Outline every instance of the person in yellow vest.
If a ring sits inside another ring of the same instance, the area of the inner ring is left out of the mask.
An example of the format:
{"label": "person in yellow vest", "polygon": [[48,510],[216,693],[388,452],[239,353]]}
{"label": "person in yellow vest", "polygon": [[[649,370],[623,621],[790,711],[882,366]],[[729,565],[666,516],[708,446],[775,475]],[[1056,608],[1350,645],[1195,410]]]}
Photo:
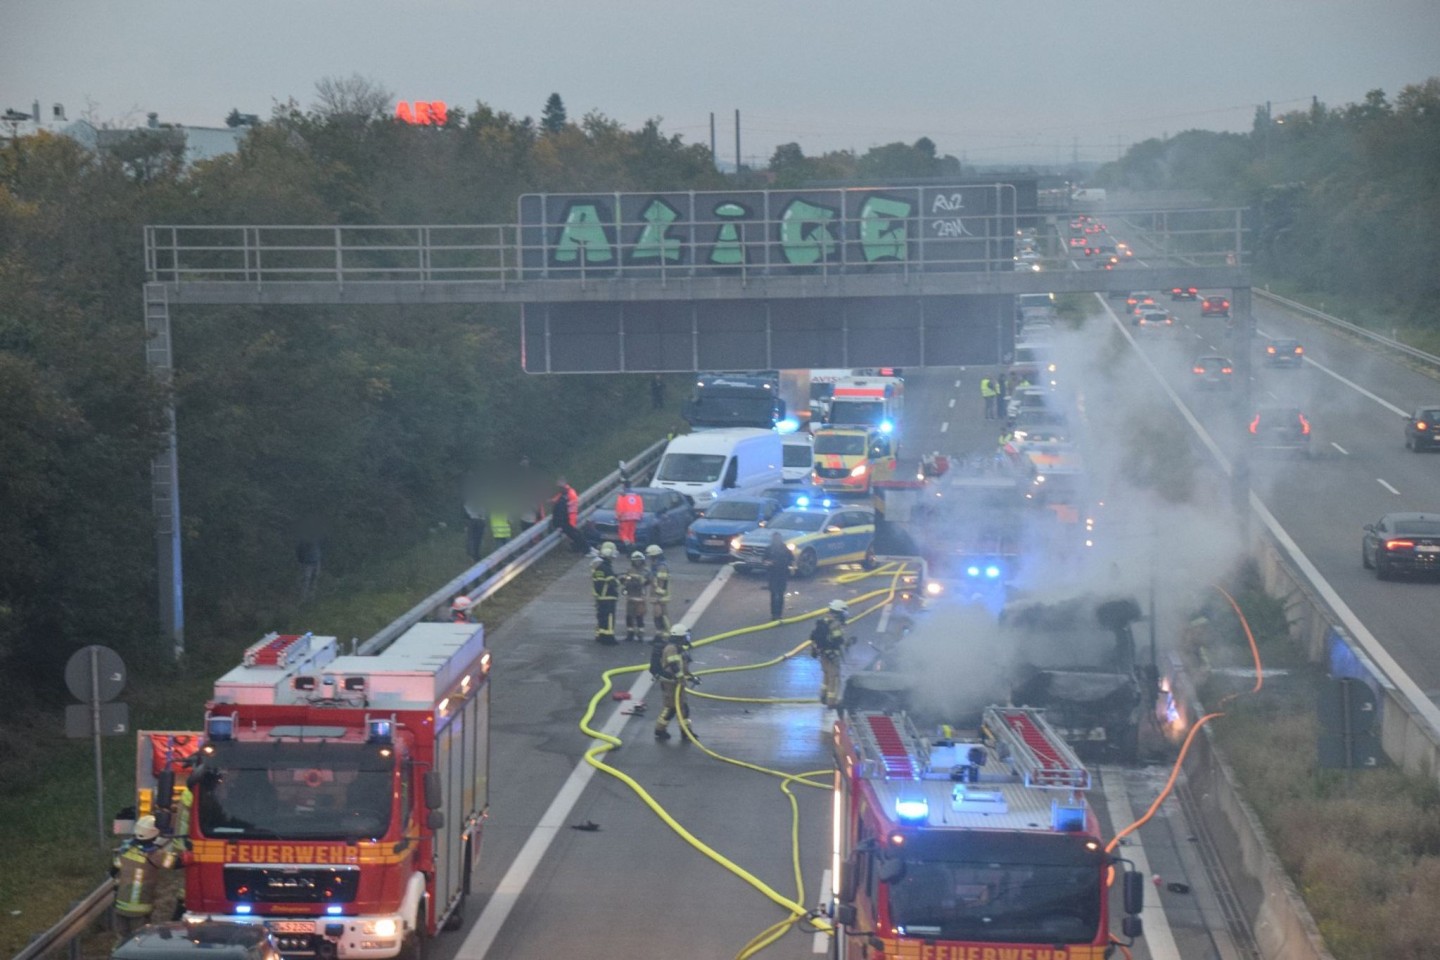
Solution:
{"label": "person in yellow vest", "polygon": [[637,550],[630,555],[630,567],[620,577],[621,589],[626,601],[626,641],[639,642],[644,640],[644,622],[649,599],[649,574],[644,553]]}
{"label": "person in yellow vest", "polygon": [[116,878],[115,905],[116,932],[122,940],[149,922],[154,908],[159,871],[173,866],[175,856],[163,840],[154,816],[146,815],[136,821],[132,837],[124,842],[116,851],[110,874]]}
{"label": "person in yellow vest", "polygon": [[651,544],[644,550],[649,561],[650,593],[654,631],[654,640],[659,641],[668,635],[671,626],[668,616],[668,602],[670,595],[670,573],[663,548],[656,544]]}
{"label": "person in yellow vest", "polygon": [[507,504],[497,504],[489,514],[489,525],[494,548],[497,549],[507,544],[512,535],[511,518]]}
{"label": "person in yellow vest", "polygon": [[658,678],[661,691],[662,709],[655,722],[654,737],[658,740],[670,740],[669,723],[678,716],[683,717],[682,732],[693,737],[693,730],[689,726],[690,711],[686,698],[686,685],[699,682],[690,671],[690,655],[691,639],[688,630],[679,624],[670,629],[668,639],[661,648],[656,662],[652,662],[652,670]]}
{"label": "person in yellow vest", "polygon": [[984,403],[984,413],[985,419],[995,419],[997,415],[997,403],[999,393],[992,378],[985,376],[980,380],[980,390]]}

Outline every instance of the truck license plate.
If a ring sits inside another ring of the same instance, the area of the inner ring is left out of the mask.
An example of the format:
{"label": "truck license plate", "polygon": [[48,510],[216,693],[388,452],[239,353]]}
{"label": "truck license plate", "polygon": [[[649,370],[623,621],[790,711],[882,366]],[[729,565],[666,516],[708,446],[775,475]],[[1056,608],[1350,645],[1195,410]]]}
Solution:
{"label": "truck license plate", "polygon": [[1440,553],[1440,546],[1426,545],[1421,545],[1416,547],[1416,553],[1431,554]]}
{"label": "truck license plate", "polygon": [[314,921],[304,921],[296,920],[267,921],[267,925],[274,933],[297,934],[313,934],[315,929]]}

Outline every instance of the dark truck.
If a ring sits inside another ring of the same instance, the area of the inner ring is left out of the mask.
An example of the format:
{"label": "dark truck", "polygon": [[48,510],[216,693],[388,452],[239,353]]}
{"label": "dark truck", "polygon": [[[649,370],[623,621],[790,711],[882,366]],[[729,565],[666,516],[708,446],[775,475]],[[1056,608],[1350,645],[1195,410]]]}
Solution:
{"label": "dark truck", "polygon": [[781,387],[778,371],[776,376],[720,373],[704,373],[698,378],[693,396],[682,406],[682,416],[692,428],[751,427],[772,429],[785,418],[786,405],[780,394]]}
{"label": "dark truck", "polygon": [[[1007,697],[1011,704],[1038,708],[1082,759],[1099,762],[1131,762],[1138,758],[1142,719],[1151,705],[1147,691],[1155,691],[1154,670],[1136,663],[1132,624],[1142,616],[1134,599],[1083,596],[1059,601],[1021,600],[1006,604],[997,619],[938,620],[931,624],[920,614],[909,632],[879,649],[870,665],[848,676],[841,707],[845,710],[904,710],[922,723],[969,723],[988,700]],[[937,632],[952,630],[957,622],[981,634],[953,638],[967,648],[982,646],[992,652],[952,678],[937,677],[937,669],[958,662],[949,655],[935,659]]]}

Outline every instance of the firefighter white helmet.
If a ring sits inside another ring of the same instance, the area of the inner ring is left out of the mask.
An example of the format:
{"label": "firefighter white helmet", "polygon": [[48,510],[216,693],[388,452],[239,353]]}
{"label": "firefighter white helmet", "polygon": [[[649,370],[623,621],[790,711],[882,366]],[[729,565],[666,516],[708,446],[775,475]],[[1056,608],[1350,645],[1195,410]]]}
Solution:
{"label": "firefighter white helmet", "polygon": [[848,618],[849,612],[848,604],[844,601],[839,599],[834,599],[828,605],[828,610],[833,613],[837,613]]}
{"label": "firefighter white helmet", "polygon": [[155,840],[161,833],[156,823],[155,817],[151,815],[146,815],[141,817],[136,821],[133,832],[135,838],[142,841]]}
{"label": "firefighter white helmet", "polygon": [[645,562],[645,554],[639,550],[635,550],[630,556],[631,562],[637,564]]}
{"label": "firefighter white helmet", "polygon": [[672,639],[682,640],[688,642],[690,637],[689,629],[681,625],[676,624],[670,628],[669,635]]}
{"label": "firefighter white helmet", "polygon": [[618,551],[614,543],[607,541],[601,545],[600,552],[600,556],[607,559],[614,558],[618,555]]}
{"label": "firefighter white helmet", "polygon": [[453,601],[451,607],[452,611],[461,611],[468,610],[472,605],[473,601],[468,596],[462,595],[456,597]]}
{"label": "firefighter white helmet", "polygon": [[664,552],[663,548],[656,544],[652,544],[646,547],[645,553],[647,556],[653,558],[663,556]]}

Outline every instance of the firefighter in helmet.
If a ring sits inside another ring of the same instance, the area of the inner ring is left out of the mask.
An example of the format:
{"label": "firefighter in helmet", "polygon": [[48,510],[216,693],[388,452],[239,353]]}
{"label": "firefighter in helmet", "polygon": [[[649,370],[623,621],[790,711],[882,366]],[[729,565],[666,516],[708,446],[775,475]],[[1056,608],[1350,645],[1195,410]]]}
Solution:
{"label": "firefighter in helmet", "polygon": [[838,706],[840,699],[840,668],[847,645],[844,628],[849,615],[848,605],[842,600],[836,599],[829,603],[826,615],[818,620],[810,635],[810,655],[820,661],[823,679],[820,700],[827,707]]}
{"label": "firefighter in helmet", "polygon": [[670,629],[668,637],[663,644],[657,641],[653,646],[658,649],[658,656],[652,655],[651,670],[659,680],[663,706],[655,724],[654,735],[657,740],[670,740],[669,723],[678,715],[683,717],[682,730],[687,737],[693,736],[693,728],[689,727],[689,708],[686,696],[686,684],[698,685],[698,679],[690,672],[691,654],[691,638],[687,629],[679,624]]}
{"label": "firefighter in helmet", "polygon": [[651,544],[646,548],[645,553],[649,561],[650,589],[651,608],[655,640],[663,640],[668,634],[671,626],[668,616],[668,602],[670,595],[670,573],[663,548],[655,544]]}
{"label": "firefighter in helmet", "polygon": [[624,595],[626,604],[626,640],[632,642],[643,641],[645,615],[649,600],[650,577],[644,552],[637,550],[630,554],[630,568],[620,577],[621,589]]}
{"label": "firefighter in helmet", "polygon": [[148,923],[154,908],[159,871],[174,865],[174,855],[162,837],[154,816],[146,815],[136,821],[132,836],[116,849],[110,874],[116,878],[115,904],[114,908],[117,924],[117,932],[123,940],[136,930]]}
{"label": "firefighter in helmet", "polygon": [[605,542],[592,561],[592,594],[595,602],[597,623],[595,641],[605,645],[613,645],[617,643],[614,632],[616,608],[619,596],[620,583],[611,563],[618,553],[613,543]]}

